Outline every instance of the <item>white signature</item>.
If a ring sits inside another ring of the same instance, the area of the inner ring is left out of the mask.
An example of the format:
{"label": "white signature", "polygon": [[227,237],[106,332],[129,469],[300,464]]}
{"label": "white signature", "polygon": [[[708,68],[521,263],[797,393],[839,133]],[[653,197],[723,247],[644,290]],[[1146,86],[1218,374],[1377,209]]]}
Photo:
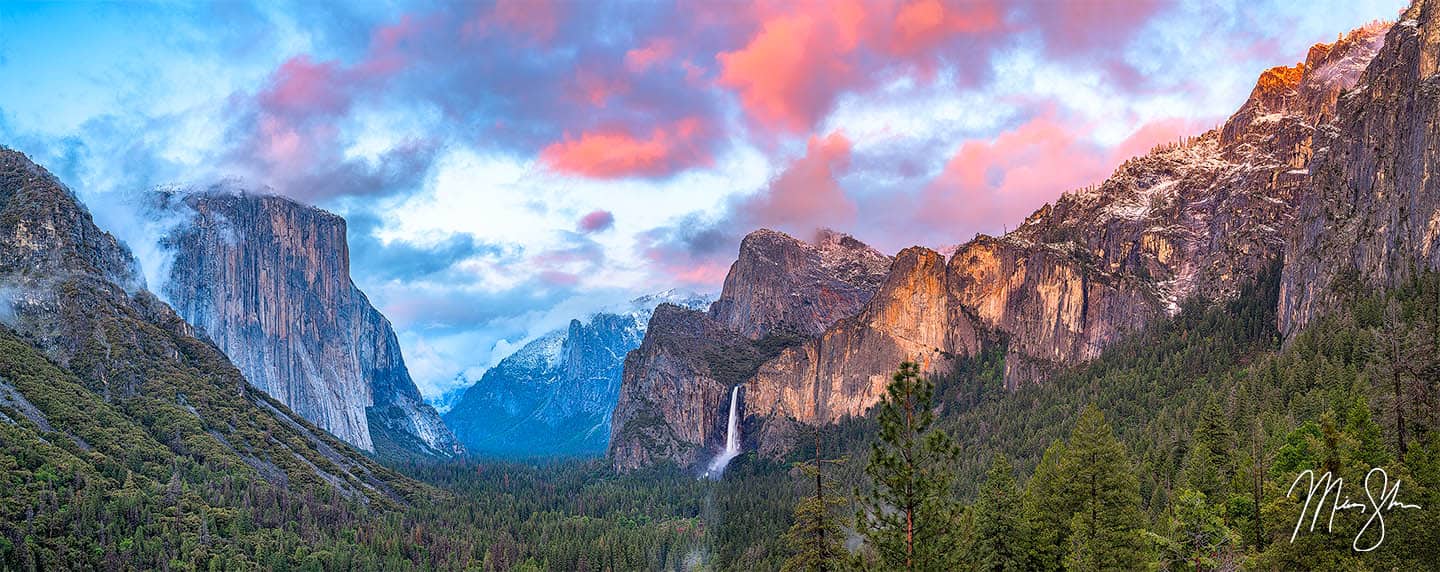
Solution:
{"label": "white signature", "polygon": [[[1317,491],[1321,493],[1312,515],[1309,530],[1313,532],[1324,505],[1326,497],[1333,491],[1330,513],[1326,528],[1326,532],[1333,532],[1333,523],[1336,513],[1344,510],[1359,509],[1360,513],[1370,512],[1371,516],[1359,530],[1352,543],[1352,548],[1360,553],[1375,550],[1385,539],[1384,512],[1397,508],[1408,509],[1420,509],[1419,505],[1403,503],[1396,500],[1400,486],[1400,479],[1391,488],[1388,475],[1383,468],[1373,468],[1365,475],[1364,488],[1369,505],[1353,502],[1346,496],[1341,500],[1344,478],[1335,478],[1327,471],[1317,479],[1313,470],[1301,471],[1287,493],[1287,498],[1292,495],[1303,478],[1309,476],[1308,492],[1291,539],[1292,544],[1298,535]],[[1373,523],[1378,525],[1378,539],[1365,549],[1359,545]],[[1377,474],[1381,477],[1379,481],[1380,495],[1378,500],[1371,488],[1371,478]]]}

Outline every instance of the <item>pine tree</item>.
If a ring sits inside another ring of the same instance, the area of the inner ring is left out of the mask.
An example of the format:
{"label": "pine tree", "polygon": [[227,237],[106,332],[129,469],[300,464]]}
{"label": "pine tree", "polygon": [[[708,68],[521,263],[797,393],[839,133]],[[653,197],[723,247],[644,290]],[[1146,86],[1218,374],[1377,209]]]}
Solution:
{"label": "pine tree", "polygon": [[1063,467],[1068,496],[1077,508],[1070,522],[1070,551],[1065,560],[1067,570],[1132,570],[1141,568],[1146,559],[1138,483],[1123,445],[1116,439],[1110,426],[1097,408],[1092,405],[1084,409],[1068,442]]}
{"label": "pine tree", "polygon": [[1193,489],[1181,489],[1176,495],[1171,522],[1172,536],[1166,544],[1165,557],[1171,570],[1202,570],[1235,569],[1238,558],[1236,550],[1237,536],[1225,523],[1216,507],[1207,501],[1206,495]]}
{"label": "pine tree", "polygon": [[1392,299],[1386,306],[1380,326],[1371,330],[1375,340],[1370,352],[1372,376],[1386,386],[1391,395],[1391,413],[1396,434],[1397,452],[1402,457],[1406,454],[1408,446],[1408,426],[1405,413],[1410,409],[1412,381],[1420,371],[1418,367],[1424,357],[1417,349],[1422,346],[1414,332],[1408,329],[1399,303]]}
{"label": "pine tree", "polygon": [[1057,439],[1045,451],[1040,462],[1025,488],[1023,499],[1026,533],[1030,540],[1031,548],[1028,555],[1027,566],[1028,570],[1047,571],[1063,570],[1063,561],[1069,537],[1069,523],[1074,508],[1066,494],[1062,463],[1065,455],[1065,443]]}
{"label": "pine tree", "polygon": [[833,492],[833,487],[824,473],[824,465],[828,463],[838,463],[844,460],[826,460],[822,458],[821,429],[817,424],[815,428],[815,449],[813,462],[801,465],[801,470],[814,478],[815,495],[805,497],[795,507],[793,524],[785,537],[793,554],[785,561],[782,571],[812,571],[821,572],[840,569],[848,554],[843,548],[842,539],[844,533],[832,512],[832,507],[845,503],[843,498]]}
{"label": "pine tree", "polygon": [[1212,400],[1206,403],[1197,422],[1189,450],[1186,456],[1184,475],[1185,485],[1204,494],[1212,502],[1218,502],[1227,496],[1227,488],[1235,473],[1235,436],[1218,403]]}
{"label": "pine tree", "polygon": [[934,384],[921,375],[916,363],[904,362],[893,376],[885,396],[876,407],[880,426],[879,441],[872,446],[871,457],[865,471],[873,487],[857,517],[857,528],[862,531],[886,568],[908,570],[947,570],[953,568],[958,556],[953,549],[956,514],[951,487],[954,478],[950,468],[958,456],[958,449],[948,435],[934,428]]}
{"label": "pine tree", "polygon": [[1022,501],[1013,474],[1013,468],[1005,455],[996,455],[977,499],[971,510],[975,513],[975,560],[980,570],[1002,572],[1025,570],[1028,553],[1028,541],[1022,513]]}

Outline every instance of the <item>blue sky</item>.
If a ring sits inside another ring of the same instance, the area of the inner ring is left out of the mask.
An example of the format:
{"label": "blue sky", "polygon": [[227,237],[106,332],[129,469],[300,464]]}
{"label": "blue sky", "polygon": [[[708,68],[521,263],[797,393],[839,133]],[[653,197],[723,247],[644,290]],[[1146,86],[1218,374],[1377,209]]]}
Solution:
{"label": "blue sky", "polygon": [[152,284],[162,275],[165,253],[154,245],[161,227],[127,208],[135,194],[158,186],[203,187],[224,179],[294,197],[348,217],[354,279],[397,326],[412,373],[427,396],[455,387],[457,373],[477,373],[531,337],[605,304],[668,288],[716,291],[742,235],[764,225],[806,237],[820,226],[843,230],[890,253],[912,244],[944,247],[1006,228],[1066,190],[1098,182],[1123,160],[1155,145],[1216,126],[1244,101],[1261,70],[1302,61],[1309,46],[1376,19],[1392,19],[1404,5],[1399,1],[1275,2],[998,2],[986,1],[580,2],[523,0],[491,2],[36,3],[0,4],[0,143],[27,152],[82,194],[102,225],[122,236],[145,262]]}

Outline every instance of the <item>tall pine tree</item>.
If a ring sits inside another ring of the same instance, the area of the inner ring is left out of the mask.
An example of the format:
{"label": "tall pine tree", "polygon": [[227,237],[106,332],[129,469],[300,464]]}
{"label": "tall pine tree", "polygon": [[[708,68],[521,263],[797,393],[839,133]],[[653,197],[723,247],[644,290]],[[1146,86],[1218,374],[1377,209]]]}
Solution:
{"label": "tall pine tree", "polygon": [[1185,485],[1204,494],[1211,503],[1223,502],[1228,496],[1228,487],[1235,475],[1235,437],[1229,421],[1218,403],[1213,399],[1207,401],[1200,413],[1186,459],[1184,473]]}
{"label": "tall pine tree", "polygon": [[1048,572],[1062,570],[1064,557],[1069,539],[1069,521],[1074,509],[1066,495],[1062,463],[1065,455],[1065,443],[1057,439],[1046,449],[1038,466],[1026,485],[1023,501],[1026,531],[1031,543],[1027,564],[1029,570]]}
{"label": "tall pine tree", "polygon": [[1099,409],[1090,404],[1082,413],[1068,443],[1062,470],[1067,486],[1067,494],[1076,510],[1070,520],[1070,551],[1065,560],[1067,570],[1133,570],[1142,568],[1147,559],[1138,482],[1124,447],[1116,438]]}
{"label": "tall pine tree", "polygon": [[814,427],[815,435],[814,462],[801,464],[801,470],[814,478],[814,494],[803,498],[795,507],[793,524],[785,537],[793,553],[785,562],[782,569],[787,572],[813,571],[823,572],[841,569],[849,554],[843,548],[842,540],[844,532],[832,512],[832,507],[845,503],[843,498],[834,492],[834,488],[824,471],[825,465],[842,462],[838,460],[827,460],[822,458],[821,426]]}
{"label": "tall pine tree", "polygon": [[972,507],[975,521],[974,559],[980,570],[998,572],[1018,572],[1026,569],[1028,553],[1028,542],[1022,510],[1022,501],[1013,474],[1013,467],[1005,455],[996,455],[975,503]]}
{"label": "tall pine tree", "polygon": [[951,466],[958,457],[958,449],[948,435],[934,428],[934,383],[922,376],[916,363],[904,362],[893,376],[885,396],[878,404],[879,440],[872,447],[871,457],[865,471],[872,487],[857,518],[857,524],[885,568],[905,570],[952,570],[959,559],[953,544],[957,513],[953,502]]}

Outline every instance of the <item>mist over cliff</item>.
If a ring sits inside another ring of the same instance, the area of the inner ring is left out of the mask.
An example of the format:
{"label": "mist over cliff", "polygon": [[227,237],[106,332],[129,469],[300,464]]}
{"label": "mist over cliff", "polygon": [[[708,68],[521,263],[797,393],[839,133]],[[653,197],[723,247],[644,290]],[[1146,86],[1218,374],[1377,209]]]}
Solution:
{"label": "mist over cliff", "polygon": [[182,317],[229,355],[253,385],[274,396],[301,415],[361,449],[397,457],[412,455],[449,457],[464,451],[430,405],[424,402],[409,374],[391,324],[351,281],[345,220],[336,215],[280,197],[225,188],[193,193],[163,193],[156,196],[159,213],[178,213],[182,220],[166,236],[164,244],[174,256],[163,290]]}

